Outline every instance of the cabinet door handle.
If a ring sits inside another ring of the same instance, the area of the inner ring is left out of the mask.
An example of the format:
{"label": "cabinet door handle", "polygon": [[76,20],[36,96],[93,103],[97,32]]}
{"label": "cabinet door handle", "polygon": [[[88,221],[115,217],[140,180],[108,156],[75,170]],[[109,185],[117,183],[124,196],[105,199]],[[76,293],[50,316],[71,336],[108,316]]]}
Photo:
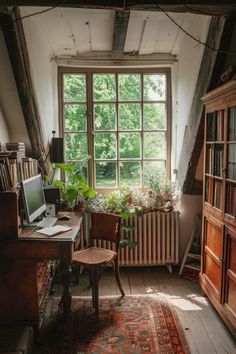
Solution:
{"label": "cabinet door handle", "polygon": [[218,260],[223,263],[224,261],[222,257],[220,256],[219,255]]}

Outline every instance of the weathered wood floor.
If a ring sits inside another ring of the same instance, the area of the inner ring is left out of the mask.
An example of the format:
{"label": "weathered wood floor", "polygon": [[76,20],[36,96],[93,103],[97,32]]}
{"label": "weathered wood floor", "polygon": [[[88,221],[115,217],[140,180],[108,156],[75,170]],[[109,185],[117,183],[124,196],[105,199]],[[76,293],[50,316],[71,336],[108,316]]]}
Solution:
{"label": "weathered wood floor", "polygon": [[[121,268],[121,278],[126,295],[160,293],[164,294],[175,307],[185,332],[188,343],[192,354],[210,354],[214,353],[221,354],[225,353],[232,354],[236,353],[236,342],[226,327],[213,307],[206,298],[202,296],[199,285],[196,283],[182,278],[175,272],[170,275],[165,267],[145,267],[141,268]],[[120,295],[112,270],[108,269],[103,274],[100,283],[100,296]],[[89,296],[92,290],[88,288],[89,281],[86,271],[80,277],[80,284],[72,287],[72,295],[77,296]],[[60,286],[56,286],[57,290],[57,294],[60,294]]]}

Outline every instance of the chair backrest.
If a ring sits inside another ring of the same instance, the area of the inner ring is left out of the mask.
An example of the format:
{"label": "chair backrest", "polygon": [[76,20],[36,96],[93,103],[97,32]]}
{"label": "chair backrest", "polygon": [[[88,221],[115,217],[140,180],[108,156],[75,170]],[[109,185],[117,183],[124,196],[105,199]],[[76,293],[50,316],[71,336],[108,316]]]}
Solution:
{"label": "chair backrest", "polygon": [[119,215],[108,213],[96,213],[92,212],[91,215],[91,221],[90,242],[90,247],[93,243],[93,240],[101,240],[110,241],[114,243],[115,243],[116,252],[117,251],[119,247],[120,237],[120,228],[121,218]]}

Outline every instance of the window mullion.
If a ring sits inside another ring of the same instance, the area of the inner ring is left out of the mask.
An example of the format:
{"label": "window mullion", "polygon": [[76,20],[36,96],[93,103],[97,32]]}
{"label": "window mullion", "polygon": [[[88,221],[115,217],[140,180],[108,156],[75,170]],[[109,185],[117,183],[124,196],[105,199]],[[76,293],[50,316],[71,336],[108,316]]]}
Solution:
{"label": "window mullion", "polygon": [[92,74],[90,71],[86,74],[87,82],[86,80],[87,96],[87,129],[88,149],[88,153],[91,157],[91,158],[88,162],[88,167],[89,171],[88,175],[89,179],[89,184],[94,187],[94,180],[95,182],[94,173],[94,150],[93,123],[93,104],[92,91],[93,93],[92,86]]}
{"label": "window mullion", "polygon": [[144,166],[143,162],[144,158],[144,108],[143,91],[143,74],[141,74],[141,187],[144,187],[143,178],[143,172]]}
{"label": "window mullion", "polygon": [[116,176],[117,176],[116,180],[117,186],[120,186],[120,165],[119,148],[119,107],[118,82],[118,74],[117,72],[115,77],[116,79],[116,148],[117,152],[116,172]]}

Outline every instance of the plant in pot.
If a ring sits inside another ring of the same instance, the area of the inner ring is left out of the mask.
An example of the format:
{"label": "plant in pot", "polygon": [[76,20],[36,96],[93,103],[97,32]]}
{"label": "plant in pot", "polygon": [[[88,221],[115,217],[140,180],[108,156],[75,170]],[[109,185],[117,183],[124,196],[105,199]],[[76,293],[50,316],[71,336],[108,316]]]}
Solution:
{"label": "plant in pot", "polygon": [[158,170],[144,174],[145,185],[149,188],[145,195],[145,199],[147,207],[147,209],[151,210],[170,211],[174,208],[178,200],[178,190],[176,185],[166,178],[165,174]]}
{"label": "plant in pot", "polygon": [[[90,200],[89,210],[93,211],[102,212],[108,212],[117,214],[121,215],[124,221],[128,220],[130,216],[135,215],[139,216],[142,215],[142,208],[133,204],[132,199],[132,192],[126,188],[122,188],[105,195],[97,194],[94,198]],[[133,248],[137,246],[138,242],[130,239],[129,234],[132,231],[133,227],[132,225],[128,225],[123,223],[121,227],[123,231],[123,237],[120,242],[120,247],[128,246],[129,248]]]}
{"label": "plant in pot", "polygon": [[66,180],[64,181],[56,179],[52,180],[52,185],[59,187],[61,194],[62,199],[64,203],[64,208],[71,210],[81,211],[81,212],[85,211],[87,203],[90,198],[94,197],[96,193],[95,190],[88,185],[82,173],[82,165],[77,163],[72,163],[58,163],[54,166],[60,169],[64,172],[66,176]]}

